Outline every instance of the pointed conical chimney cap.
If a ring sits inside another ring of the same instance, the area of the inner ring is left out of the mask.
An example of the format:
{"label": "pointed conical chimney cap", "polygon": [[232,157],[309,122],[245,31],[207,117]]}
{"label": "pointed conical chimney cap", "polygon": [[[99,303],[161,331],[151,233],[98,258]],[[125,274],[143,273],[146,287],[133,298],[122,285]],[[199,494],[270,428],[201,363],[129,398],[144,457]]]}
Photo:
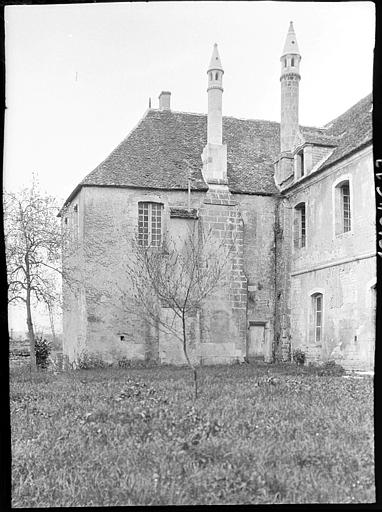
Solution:
{"label": "pointed conical chimney cap", "polygon": [[287,54],[299,54],[299,50],[295,33],[294,30],[293,23],[291,20],[289,27],[288,33],[286,39],[282,55],[283,56]]}
{"label": "pointed conical chimney cap", "polygon": [[208,69],[208,71],[213,70],[219,70],[224,71],[222,67],[221,61],[220,58],[217,47],[217,43],[215,43],[214,46],[212,55]]}

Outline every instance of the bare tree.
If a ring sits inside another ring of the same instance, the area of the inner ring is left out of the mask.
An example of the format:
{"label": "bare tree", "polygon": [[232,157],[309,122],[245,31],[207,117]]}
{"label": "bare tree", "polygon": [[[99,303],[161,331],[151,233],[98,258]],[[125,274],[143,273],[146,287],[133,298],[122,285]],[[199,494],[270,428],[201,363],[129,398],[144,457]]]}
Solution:
{"label": "bare tree", "polygon": [[[187,331],[187,323],[191,315],[200,310],[205,300],[214,290],[222,279],[227,267],[228,258],[233,246],[232,231],[227,231],[228,236],[217,241],[213,236],[212,230],[206,232],[195,224],[183,240],[166,239],[162,247],[143,246],[137,238],[133,242],[133,258],[127,266],[127,273],[131,287],[130,293],[133,298],[133,311],[139,310],[145,320],[165,333],[170,333],[181,342],[186,361],[193,373],[194,383],[194,398],[198,396],[198,378],[197,369],[190,359]],[[166,308],[170,314],[164,316],[161,308]],[[126,296],[125,304],[131,303],[131,298]],[[181,329],[178,328],[181,321]]]}
{"label": "bare tree", "polygon": [[31,367],[33,371],[36,367],[35,344],[35,335],[33,321],[33,311],[36,303],[42,303],[47,306],[50,313],[59,296],[57,277],[61,272],[60,264],[61,260],[61,232],[59,222],[57,218],[58,207],[54,198],[41,192],[34,176],[32,186],[17,193],[4,193],[4,224],[7,266],[8,292],[8,303],[21,302],[25,304],[30,347]]}

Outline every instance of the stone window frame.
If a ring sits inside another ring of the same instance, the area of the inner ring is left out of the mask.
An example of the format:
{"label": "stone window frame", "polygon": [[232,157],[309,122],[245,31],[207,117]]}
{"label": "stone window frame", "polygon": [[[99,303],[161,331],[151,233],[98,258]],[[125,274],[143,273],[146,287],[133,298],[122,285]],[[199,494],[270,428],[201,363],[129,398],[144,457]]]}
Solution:
{"label": "stone window frame", "polygon": [[[321,346],[323,343],[325,328],[325,290],[322,288],[315,288],[309,291],[309,295],[310,299],[309,304],[309,319],[308,324],[309,334],[308,339],[316,346]],[[317,319],[316,302],[318,296],[322,297],[321,298],[321,315],[320,334],[320,338],[321,339],[317,340],[317,327],[316,323]]]}
{"label": "stone window frame", "polygon": [[163,205],[162,212],[162,242],[161,247],[163,247],[163,243],[166,237],[167,229],[167,218],[169,215],[169,211],[168,200],[166,195],[158,194],[149,191],[137,193],[134,197],[134,200],[130,203],[129,208],[130,213],[133,226],[135,226],[134,231],[136,238],[138,238],[138,222],[139,214],[138,216],[139,203],[159,203]]}
{"label": "stone window frame", "polygon": [[298,180],[306,176],[307,173],[305,167],[305,145],[302,145],[295,148],[293,157],[294,159],[294,180]]}
{"label": "stone window frame", "polygon": [[[333,220],[333,239],[345,237],[353,234],[354,224],[354,201],[352,177],[350,174],[346,173],[339,176],[332,184],[332,206],[333,212],[332,216]],[[349,187],[350,209],[350,229],[345,231],[344,228],[344,209],[342,192],[343,188],[342,188],[347,182]]]}
{"label": "stone window frame", "polygon": [[[138,209],[138,244],[144,247],[162,247],[163,241],[163,227],[164,205],[162,202],[154,201],[137,201]],[[145,208],[147,206],[147,242],[146,244],[144,236],[145,234],[145,214]],[[153,229],[160,232],[153,233]],[[156,208],[152,208],[154,204]]]}
{"label": "stone window frame", "polygon": [[[293,247],[294,251],[298,251],[307,247],[307,201],[300,201],[293,205]],[[304,223],[302,226],[302,210],[304,213]]]}

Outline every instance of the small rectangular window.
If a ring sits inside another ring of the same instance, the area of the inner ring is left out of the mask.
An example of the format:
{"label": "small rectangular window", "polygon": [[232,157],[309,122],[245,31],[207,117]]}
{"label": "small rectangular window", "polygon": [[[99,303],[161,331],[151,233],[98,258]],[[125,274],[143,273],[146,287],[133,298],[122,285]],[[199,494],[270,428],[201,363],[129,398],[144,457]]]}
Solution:
{"label": "small rectangular window", "polygon": [[138,202],[138,245],[159,247],[161,245],[162,237],[162,214],[163,204],[150,202]]}

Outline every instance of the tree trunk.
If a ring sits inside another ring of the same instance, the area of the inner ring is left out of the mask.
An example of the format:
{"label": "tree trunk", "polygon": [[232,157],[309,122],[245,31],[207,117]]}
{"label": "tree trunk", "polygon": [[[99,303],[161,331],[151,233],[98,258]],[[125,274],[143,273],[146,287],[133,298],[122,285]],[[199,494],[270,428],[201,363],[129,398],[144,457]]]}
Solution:
{"label": "tree trunk", "polygon": [[194,383],[194,400],[196,400],[198,396],[198,390],[197,371],[196,367],[192,364],[190,359],[189,358],[187,350],[187,343],[186,330],[185,315],[183,311],[182,313],[182,317],[183,339],[183,350],[188,364],[193,373]]}
{"label": "tree trunk", "polygon": [[47,305],[48,309],[50,322],[52,335],[53,346],[55,347],[56,343],[56,339],[54,322],[54,318],[51,304],[49,304]]}
{"label": "tree trunk", "polygon": [[27,322],[30,351],[30,367],[32,372],[36,371],[37,366],[36,363],[35,337],[32,319],[31,306],[31,283],[29,269],[29,261],[27,256],[25,257],[26,269],[26,279],[27,283],[26,298]]}
{"label": "tree trunk", "polygon": [[28,293],[27,291],[27,301],[26,305],[27,309],[27,319],[28,333],[30,349],[30,366],[32,371],[36,371],[36,360],[35,341],[35,337],[32,319],[31,313],[30,300],[30,292]]}

